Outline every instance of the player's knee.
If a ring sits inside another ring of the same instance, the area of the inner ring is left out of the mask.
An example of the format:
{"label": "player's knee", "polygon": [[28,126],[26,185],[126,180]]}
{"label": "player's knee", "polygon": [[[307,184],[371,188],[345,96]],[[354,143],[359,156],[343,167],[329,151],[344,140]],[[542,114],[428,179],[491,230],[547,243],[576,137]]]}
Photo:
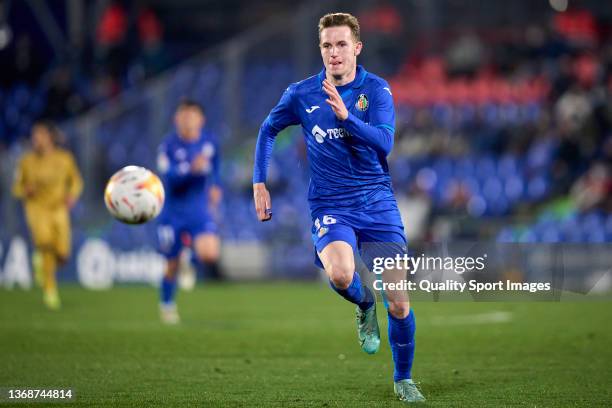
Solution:
{"label": "player's knee", "polygon": [[51,236],[44,236],[40,236],[34,237],[34,246],[39,249],[43,251],[55,251],[55,247],[54,242]]}
{"label": "player's knee", "polygon": [[168,260],[167,263],[165,271],[164,276],[167,279],[173,279],[176,277],[178,269],[178,260]]}
{"label": "player's knee", "polygon": [[206,263],[213,263],[218,261],[220,254],[220,250],[219,239],[215,236],[209,235],[199,237],[196,240],[194,247],[197,259],[201,262]]}
{"label": "player's knee", "polygon": [[400,319],[404,319],[409,315],[410,311],[410,306],[409,302],[404,301],[398,302],[389,301],[388,306],[388,310],[391,315],[396,318]]}
{"label": "player's knee", "polygon": [[207,263],[214,263],[218,261],[219,257],[219,251],[216,249],[206,249],[208,250],[201,251],[197,253],[196,252],[196,256],[200,262]]}
{"label": "player's knee", "polygon": [[69,261],[70,257],[70,248],[66,246],[64,246],[60,248],[55,250],[55,255],[56,253],[57,260],[60,265],[64,265]]}
{"label": "player's knee", "polygon": [[353,266],[347,263],[335,263],[333,262],[326,266],[326,270],[331,281],[336,288],[341,289],[345,289],[349,287],[352,281],[355,271]]}

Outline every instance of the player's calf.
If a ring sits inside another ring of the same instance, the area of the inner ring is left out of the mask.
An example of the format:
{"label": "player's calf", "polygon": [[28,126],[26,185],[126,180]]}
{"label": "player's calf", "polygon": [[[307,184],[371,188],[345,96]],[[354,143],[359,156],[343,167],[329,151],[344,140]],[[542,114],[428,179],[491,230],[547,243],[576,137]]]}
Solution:
{"label": "player's calf", "polygon": [[407,402],[415,402],[424,401],[423,397],[412,380],[412,376],[411,372],[414,358],[416,322],[413,311],[409,307],[409,302],[389,302],[388,319],[388,327],[389,341],[391,348],[394,365],[394,375],[395,391],[400,400]]}
{"label": "player's calf", "polygon": [[170,324],[175,324],[179,322],[179,317],[175,301],[177,280],[178,260],[174,259],[167,261],[166,269],[160,285],[160,315],[162,322]]}

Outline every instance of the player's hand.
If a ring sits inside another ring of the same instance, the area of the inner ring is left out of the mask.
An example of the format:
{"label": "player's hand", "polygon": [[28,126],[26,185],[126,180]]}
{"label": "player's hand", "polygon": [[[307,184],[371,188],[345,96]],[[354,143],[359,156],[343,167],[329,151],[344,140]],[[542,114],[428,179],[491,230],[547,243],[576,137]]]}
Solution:
{"label": "player's hand", "polygon": [[323,82],[323,91],[330,97],[326,101],[331,107],[337,118],[343,121],[348,118],[349,113],[344,103],[335,86],[329,81],[326,78]]}
{"label": "player's hand", "polygon": [[255,207],[258,219],[263,222],[268,221],[272,218],[272,208],[270,195],[264,183],[255,183],[253,185],[254,199]]}
{"label": "player's hand", "polygon": [[35,187],[31,184],[26,184],[24,187],[24,194],[26,198],[30,198],[35,195]]}
{"label": "player's hand", "polygon": [[208,165],[209,162],[205,156],[201,154],[200,154],[194,158],[191,164],[191,169],[193,173],[203,173]]}
{"label": "player's hand", "polygon": [[72,197],[67,197],[65,201],[68,208],[68,209],[72,209],[76,204],[76,199]]}
{"label": "player's hand", "polygon": [[209,202],[211,207],[216,208],[217,208],[222,198],[222,192],[221,188],[215,185],[212,185],[209,190]]}

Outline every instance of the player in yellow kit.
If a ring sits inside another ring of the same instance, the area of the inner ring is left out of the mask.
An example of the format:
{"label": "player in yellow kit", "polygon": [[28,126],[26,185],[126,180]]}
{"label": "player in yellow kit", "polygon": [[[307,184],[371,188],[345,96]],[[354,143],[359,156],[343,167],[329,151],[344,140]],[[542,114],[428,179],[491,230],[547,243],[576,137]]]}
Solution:
{"label": "player in yellow kit", "polygon": [[74,158],[70,152],[58,146],[58,142],[61,137],[60,131],[52,122],[40,121],[33,126],[31,136],[32,150],[23,155],[17,168],[13,190],[15,197],[23,200],[27,222],[35,249],[33,259],[36,281],[43,287],[43,301],[47,307],[54,310],[59,309],[60,303],[55,275],[57,267],[69,259],[71,248],[71,236],[69,212],[76,202],[83,188],[83,182]]}

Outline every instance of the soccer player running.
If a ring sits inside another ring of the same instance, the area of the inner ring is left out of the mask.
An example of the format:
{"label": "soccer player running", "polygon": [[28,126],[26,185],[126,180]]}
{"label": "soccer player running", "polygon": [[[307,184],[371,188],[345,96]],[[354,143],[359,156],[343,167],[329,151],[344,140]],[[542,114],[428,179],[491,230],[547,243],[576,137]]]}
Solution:
{"label": "soccer player running", "polygon": [[[311,178],[309,192],[309,204],[313,223],[312,234],[317,256],[317,265],[324,267],[333,289],[347,300],[357,305],[358,338],[362,349],[369,354],[378,352],[380,336],[376,313],[376,296],[362,283],[355,269],[354,253],[365,244],[395,245],[405,250],[406,241],[402,222],[393,193],[386,157],[392,149],[394,134],[394,107],[390,88],[386,81],[357,65],[356,60],[363,47],[357,18],[349,14],[335,13],[323,16],[319,22],[319,44],[324,68],[319,74],[289,86],[261,126],[256,146],[253,184],[256,211],[259,221],[268,221],[272,215],[271,197],[265,185],[268,165],[276,134],[288,126],[300,124],[303,130],[310,166]],[[394,365],[394,390],[399,399],[407,403],[425,400],[410,376],[414,352],[415,318],[405,293],[387,293],[389,337]]]}
{"label": "soccer player running", "polygon": [[180,320],[175,301],[180,252],[183,248],[185,236],[194,251],[197,259],[207,266],[213,276],[218,276],[218,264],[220,245],[215,218],[215,214],[222,196],[219,180],[219,153],[216,141],[210,133],[204,130],[206,119],[203,107],[195,101],[184,100],[177,107],[174,118],[175,130],[168,135],[159,148],[158,167],[166,192],[165,206],[159,218],[157,231],[160,251],[167,259],[167,266],[161,284],[160,297],[160,315],[163,323],[176,324]]}
{"label": "soccer player running", "polygon": [[59,141],[63,138],[59,129],[50,121],[40,121],[34,124],[31,134],[32,150],[25,153],[18,164],[13,187],[13,195],[24,202],[26,219],[34,245],[33,264],[36,283],[43,287],[43,302],[52,311],[62,307],[57,287],[56,274],[57,267],[69,260],[71,249],[71,232],[69,211],[75,204],[83,189],[83,182],[74,158],[70,152],[58,146]]}

